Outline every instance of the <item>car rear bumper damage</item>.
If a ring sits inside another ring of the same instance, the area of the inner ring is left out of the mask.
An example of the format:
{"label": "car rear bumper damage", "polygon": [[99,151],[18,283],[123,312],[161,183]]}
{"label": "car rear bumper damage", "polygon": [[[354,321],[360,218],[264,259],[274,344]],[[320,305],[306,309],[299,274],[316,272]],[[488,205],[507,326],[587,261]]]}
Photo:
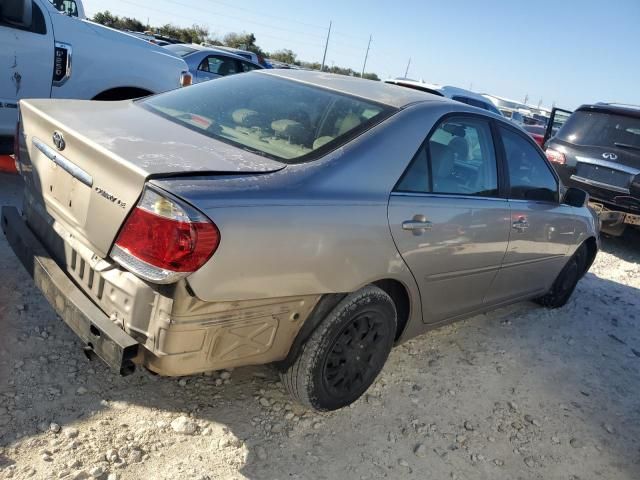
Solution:
{"label": "car rear bumper damage", "polygon": [[139,343],[116,325],[80,290],[50,256],[44,247],[28,227],[16,208],[4,206],[1,212],[1,224],[6,237],[13,250],[38,287],[57,313],[85,344],[87,349],[92,351],[113,369],[124,375],[132,373],[135,368],[134,359],[139,355]]}
{"label": "car rear bumper damage", "polygon": [[[27,222],[14,207],[2,207],[2,228],[14,252],[57,313],[83,341],[87,349],[94,352],[111,367],[124,375],[133,372],[135,363],[161,375],[178,376],[247,365],[271,363],[285,358],[294,339],[321,296],[317,295],[265,299],[236,302],[205,302],[194,296],[183,281],[173,285],[154,286],[105,260],[91,264],[92,253],[70,242],[60,225],[43,222],[39,212],[27,204]],[[49,252],[49,247],[58,252],[57,262]]]}

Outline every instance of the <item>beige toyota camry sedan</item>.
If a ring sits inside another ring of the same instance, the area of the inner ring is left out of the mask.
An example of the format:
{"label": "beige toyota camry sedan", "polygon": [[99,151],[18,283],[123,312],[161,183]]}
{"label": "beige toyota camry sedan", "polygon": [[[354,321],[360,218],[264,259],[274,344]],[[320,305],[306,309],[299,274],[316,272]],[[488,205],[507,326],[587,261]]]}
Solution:
{"label": "beige toyota camry sedan", "polygon": [[564,188],[540,149],[524,132],[498,116],[444,98],[388,84],[314,72],[265,70],[229,77],[135,101],[104,103],[86,101],[22,100],[17,135],[17,165],[25,183],[23,209],[2,208],[2,228],[13,249],[62,320],[70,326],[88,350],[125,375],[138,365],[162,375],[177,376],[254,364],[272,364],[281,371],[284,385],[299,402],[318,410],[332,410],[350,404],[366,391],[383,367],[392,346],[445,323],[529,298],[550,309],[565,304],[598,251],[598,227],[583,191]]}

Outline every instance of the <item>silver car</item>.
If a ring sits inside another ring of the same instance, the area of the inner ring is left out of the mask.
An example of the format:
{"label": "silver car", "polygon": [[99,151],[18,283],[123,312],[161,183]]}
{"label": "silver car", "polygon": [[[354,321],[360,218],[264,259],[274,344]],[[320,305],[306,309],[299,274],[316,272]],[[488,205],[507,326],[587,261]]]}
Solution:
{"label": "silver car", "polygon": [[246,72],[263,68],[263,67],[241,56],[222,49],[205,47],[195,44],[171,44],[163,47],[178,56],[179,56],[187,63],[189,70],[193,77],[193,83],[198,83],[234,74]]}
{"label": "silver car", "polygon": [[346,406],[363,394],[379,373],[392,347],[441,324],[530,298],[549,308],[564,306],[598,251],[598,227],[581,190],[564,189],[542,152],[528,136],[500,117],[461,103],[394,85],[309,71],[261,70],[133,101],[109,102],[22,100],[17,164],[25,182],[24,209],[2,208],[2,227],[11,245],[55,310],[91,351],[124,375],[139,365],[163,375],[178,376],[231,367],[271,363],[281,371],[284,385],[299,402],[322,411]]}

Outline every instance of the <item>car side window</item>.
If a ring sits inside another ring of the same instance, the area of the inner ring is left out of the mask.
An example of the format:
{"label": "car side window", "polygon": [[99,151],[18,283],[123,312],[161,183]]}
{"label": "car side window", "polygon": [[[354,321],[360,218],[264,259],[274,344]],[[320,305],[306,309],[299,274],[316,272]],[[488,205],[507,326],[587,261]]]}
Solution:
{"label": "car side window", "polygon": [[199,70],[223,76],[234,74],[239,72],[239,69],[236,60],[228,57],[220,56],[212,56],[207,57],[200,65],[198,68]]}
{"label": "car side window", "polygon": [[497,162],[489,123],[483,119],[462,117],[447,119],[440,124],[422,147],[396,186],[397,191],[493,197],[498,195],[498,185]]}
{"label": "car side window", "polygon": [[246,72],[254,70],[258,68],[257,66],[251,63],[242,61],[243,62],[240,62],[242,66],[242,70],[245,72]]}
{"label": "car side window", "polygon": [[500,126],[500,132],[504,147],[509,175],[510,192],[508,198],[539,201],[558,202],[558,182],[540,152],[524,137],[509,129]]}
{"label": "car side window", "polygon": [[14,24],[6,22],[0,20],[0,24],[6,27],[19,29],[38,34],[43,35],[47,33],[46,23],[43,12],[35,2],[32,2],[32,21],[30,27],[19,27]]}

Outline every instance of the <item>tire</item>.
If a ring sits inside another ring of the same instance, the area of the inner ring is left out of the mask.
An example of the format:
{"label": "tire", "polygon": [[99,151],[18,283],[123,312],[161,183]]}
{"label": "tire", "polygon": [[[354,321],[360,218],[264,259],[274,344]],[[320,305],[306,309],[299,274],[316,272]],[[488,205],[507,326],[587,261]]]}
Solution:
{"label": "tire", "polygon": [[547,308],[559,308],[565,305],[571,296],[578,282],[585,272],[587,259],[587,252],[586,247],[583,243],[576,251],[563,268],[554,282],[549,292],[533,301]]}
{"label": "tire", "polygon": [[375,286],[367,286],[358,291],[348,295],[325,317],[303,346],[298,356],[290,367],[281,374],[281,380],[292,397],[304,406],[320,411],[336,410],[354,402],[367,390],[382,369],[391,350],[395,337],[397,321],[396,309],[393,301],[387,293]]}

